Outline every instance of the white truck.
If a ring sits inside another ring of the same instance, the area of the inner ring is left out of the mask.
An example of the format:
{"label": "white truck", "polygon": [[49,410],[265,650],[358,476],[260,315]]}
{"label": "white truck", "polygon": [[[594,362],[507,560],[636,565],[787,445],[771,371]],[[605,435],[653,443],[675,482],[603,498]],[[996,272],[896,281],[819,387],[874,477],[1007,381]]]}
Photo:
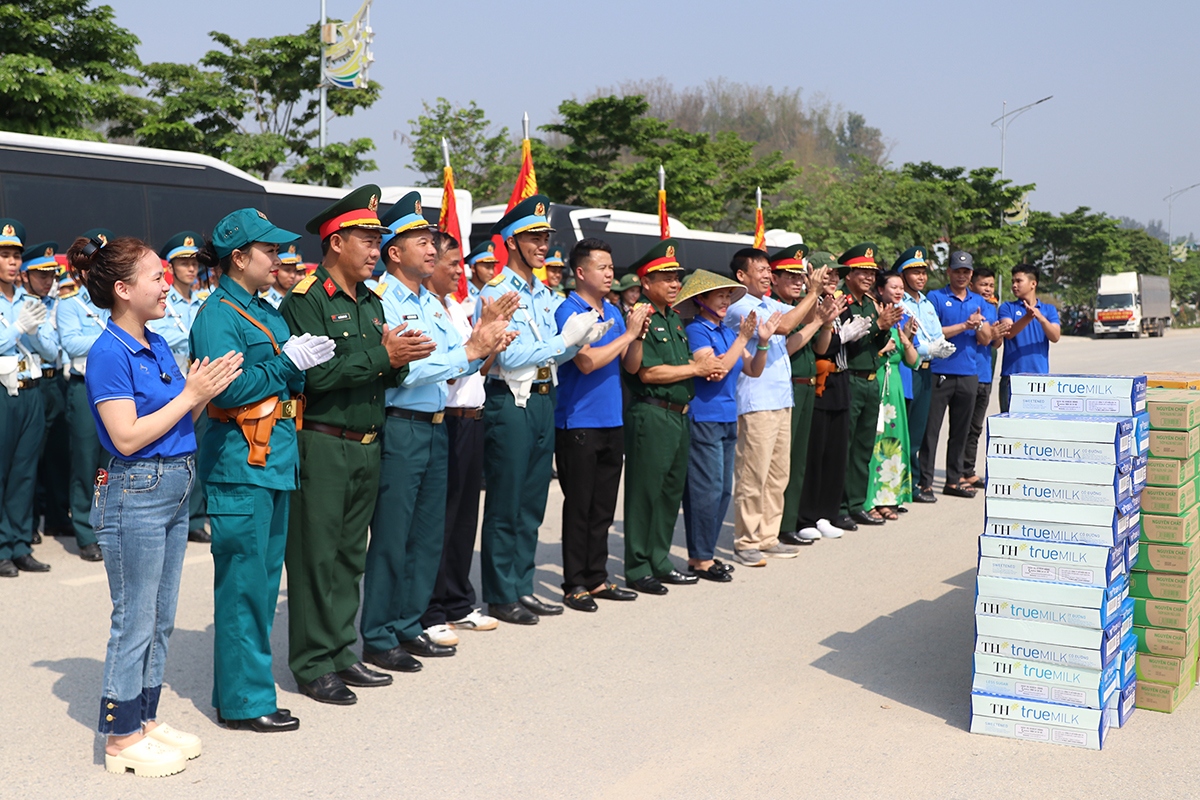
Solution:
{"label": "white truck", "polygon": [[1131,271],[1114,274],[1101,276],[1094,306],[1093,331],[1096,338],[1103,338],[1108,335],[1131,334],[1135,339],[1145,335],[1161,337],[1171,324],[1171,297],[1168,277],[1146,275]]}

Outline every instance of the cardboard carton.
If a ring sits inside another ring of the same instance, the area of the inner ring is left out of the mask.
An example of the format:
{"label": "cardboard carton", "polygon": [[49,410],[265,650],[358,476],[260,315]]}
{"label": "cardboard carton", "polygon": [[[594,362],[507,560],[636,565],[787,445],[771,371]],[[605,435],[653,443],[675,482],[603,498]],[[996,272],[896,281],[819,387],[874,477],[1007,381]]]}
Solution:
{"label": "cardboard carton", "polygon": [[[1068,706],[1052,703],[993,696],[972,691],[972,717],[996,718],[1035,725],[1049,725],[1060,729],[1081,732],[1093,732],[1100,738],[1109,726],[1109,716],[1107,708],[1095,709]],[[1084,737],[1079,737],[1075,742],[1082,742]]]}
{"label": "cardboard carton", "polygon": [[1107,547],[1121,546],[1126,537],[1125,531],[1118,526],[1105,527],[1011,519],[993,518],[989,516],[985,523],[984,533],[989,536],[1042,541],[1055,541]]}
{"label": "cardboard carton", "polygon": [[1178,685],[1173,685],[1137,679],[1136,686],[1136,707],[1148,710],[1170,713],[1177,709],[1190,692],[1195,682],[1196,663],[1194,659],[1189,669]]}
{"label": "cardboard carton", "polygon": [[1073,483],[1112,486],[1128,475],[1132,488],[1132,472],[1135,459],[1131,457],[1115,464],[1065,463],[1043,460],[1008,458],[992,458],[987,461],[987,477],[989,482],[996,480],[1005,481],[1026,480],[1059,482],[1067,480]]}
{"label": "cardboard carton", "polygon": [[1136,639],[1136,652],[1175,656],[1182,656],[1197,644],[1200,640],[1200,621],[1196,621],[1185,631],[1174,629],[1135,626],[1132,631]]}
{"label": "cardboard carton", "polygon": [[1151,430],[1149,437],[1149,452],[1151,456],[1182,459],[1193,457],[1200,451],[1200,428],[1194,428],[1187,431],[1159,430]]}
{"label": "cardboard carton", "polygon": [[1177,487],[1148,486],[1143,490],[1140,500],[1142,511],[1146,513],[1178,516],[1186,513],[1197,504],[1197,488],[1195,479]]}
{"label": "cardboard carton", "polygon": [[1123,685],[1134,680],[1136,673],[1137,637],[1135,631],[1131,630],[1123,637],[1118,657],[1116,661],[1119,674],[1118,682]]}
{"label": "cardboard carton", "polygon": [[1195,646],[1182,657],[1165,656],[1150,654],[1138,654],[1136,658],[1136,673],[1138,681],[1149,681],[1172,685],[1177,685],[1184,680],[1190,671],[1192,675],[1191,679],[1194,683],[1197,660],[1197,649]]}
{"label": "cardboard carton", "polygon": [[1009,377],[1014,402],[1017,397],[1072,398],[1083,400],[1090,409],[1087,413],[1123,413],[1131,415],[1145,411],[1147,395],[1147,380],[1145,375],[1128,376],[1055,374],[1051,375],[1015,374]]}
{"label": "cardboard carton", "polygon": [[1147,453],[1132,458],[1133,494],[1140,494],[1148,482],[1148,472],[1147,468],[1149,457]]}
{"label": "cardboard carton", "polygon": [[1148,395],[1151,388],[1193,390],[1200,389],[1200,374],[1182,372],[1163,371],[1159,372],[1151,372],[1146,374],[1147,379]]}
{"label": "cardboard carton", "polygon": [[1191,541],[1183,544],[1171,544],[1147,543],[1141,550],[1141,561],[1139,568],[1146,571],[1163,572],[1190,573],[1200,564],[1200,542]]}
{"label": "cardboard carton", "polygon": [[1144,456],[1149,454],[1149,446],[1151,426],[1148,412],[1143,412],[1134,416],[1135,426],[1134,436],[1135,444],[1135,455],[1140,455]]}
{"label": "cardboard carton", "polygon": [[1136,678],[1130,678],[1111,696],[1109,703],[1110,714],[1109,719],[1110,726],[1120,728],[1127,724],[1136,707]]}
{"label": "cardboard carton", "polygon": [[[976,669],[973,678],[972,691],[1004,697],[1053,703],[1087,708],[1100,709],[1107,706],[1112,695],[1120,686],[1118,667],[1115,663],[1103,672],[1058,667],[1030,662],[1006,661],[992,665],[998,669],[1011,669],[1013,673],[1005,675]],[[976,663],[988,657],[976,654]]]}
{"label": "cardboard carton", "polygon": [[1092,750],[1101,750],[1108,731],[1105,727],[1094,732],[1063,728],[1047,725],[1031,724],[1012,720],[981,716],[972,714],[970,729],[971,733],[1007,738],[1050,743]]}
{"label": "cardboard carton", "polygon": [[1073,397],[1057,395],[1036,396],[1030,395],[1019,395],[1014,393],[1010,399],[1010,413],[1035,413],[1058,414],[1132,416],[1137,413],[1129,399],[1110,399]]}
{"label": "cardboard carton", "polygon": [[[980,557],[984,557],[1025,562],[1036,567],[1047,567],[1051,570],[1041,570],[1023,565],[1019,567],[1021,574],[986,573],[997,576],[1101,586],[1109,586],[1124,570],[1124,550],[1120,547],[1102,547],[1069,543],[1020,540],[1004,537],[980,536],[978,544]],[[1079,570],[1078,575],[1071,570]]]}
{"label": "cardboard carton", "polygon": [[[1131,613],[1133,609],[1133,599],[1120,600],[1115,598],[1103,608],[1093,609],[1043,603],[1033,603],[1009,598],[979,595],[975,600],[975,615],[992,616],[1006,619],[1029,620],[1094,629],[1103,629],[1116,620]],[[1171,602],[1167,601],[1146,601],[1151,602]]]}
{"label": "cardboard carton", "polygon": [[1152,429],[1185,431],[1200,426],[1200,395],[1194,392],[1177,392],[1157,391],[1147,397],[1147,409]]}
{"label": "cardboard carton", "polygon": [[1184,459],[1158,458],[1152,456],[1148,458],[1146,484],[1151,486],[1172,487],[1179,487],[1194,480],[1197,476],[1197,458]]}
{"label": "cardboard carton", "polygon": [[1147,598],[1129,598],[1134,604],[1133,624],[1137,626],[1160,628],[1171,628],[1185,631],[1192,627],[1200,617],[1200,593],[1187,601],[1176,601]]}
{"label": "cardboard carton", "polygon": [[[1126,624],[1132,629],[1132,616],[1116,620],[1103,630],[1096,630],[1042,622],[1006,619],[980,615],[975,618],[976,631],[979,636],[1037,643],[1058,647],[1065,647],[1099,651],[1107,654],[1108,659],[1103,666],[1107,666],[1113,656],[1118,652]],[[1027,660],[1040,660],[1031,658]]]}
{"label": "cardboard carton", "polygon": [[1162,515],[1146,513],[1141,516],[1141,537],[1144,541],[1168,544],[1181,544],[1192,541],[1200,532],[1200,504],[1187,510],[1181,515]]}
{"label": "cardboard carton", "polygon": [[1081,610],[1096,610],[1099,615],[1099,624],[1084,626],[1099,628],[1105,627],[1120,615],[1121,606],[1129,595],[1127,576],[1123,576],[1107,588],[1035,581],[977,575],[977,596],[999,598],[1031,604],[1039,604],[1074,607]]}
{"label": "cardboard carton", "polygon": [[977,634],[975,645],[975,652],[990,655],[997,655],[1022,660],[1095,670],[1104,670],[1119,656],[1120,650],[1117,639],[1112,641],[1113,646],[1109,647],[1107,641],[1104,650],[1063,646]]}
{"label": "cardboard carton", "polygon": [[1183,601],[1189,601],[1200,587],[1200,571],[1185,574],[1177,573],[1149,572],[1136,569],[1129,573],[1130,595],[1134,597]]}
{"label": "cardboard carton", "polygon": [[1141,550],[1140,535],[1140,527],[1129,530],[1125,542],[1125,565],[1126,573],[1137,567]]}
{"label": "cardboard carton", "polygon": [[1113,453],[1124,453],[1124,458],[1133,455],[1134,418],[1110,418],[1080,415],[1018,414],[1009,413],[990,416],[987,421],[989,438],[996,437],[1021,441],[1030,440],[1047,440],[1068,443],[1095,443],[1113,447]]}
{"label": "cardboard carton", "polygon": [[[985,503],[985,514],[988,519],[1003,520],[1020,520],[1043,525],[1066,525],[1084,527],[1099,527],[1110,528],[1114,533],[1122,535],[1140,512],[1137,501],[1131,498],[1114,506],[1101,506],[1027,500],[1018,500],[995,496],[987,496]],[[1039,536],[1023,536],[1022,538],[1047,538]]]}
{"label": "cardboard carton", "polygon": [[1115,464],[1132,456],[1132,438],[1125,439],[1123,447],[1116,447],[1113,443],[1069,442],[1047,439],[1012,438],[989,435],[987,448],[988,470],[993,459],[1012,458],[1083,464]]}
{"label": "cardboard carton", "polygon": [[989,475],[986,486],[986,496],[1021,500],[1114,507],[1121,501],[1132,496],[1132,479],[1130,475],[1124,474],[1119,476],[1108,486],[1074,482],[1026,479],[1003,479]]}

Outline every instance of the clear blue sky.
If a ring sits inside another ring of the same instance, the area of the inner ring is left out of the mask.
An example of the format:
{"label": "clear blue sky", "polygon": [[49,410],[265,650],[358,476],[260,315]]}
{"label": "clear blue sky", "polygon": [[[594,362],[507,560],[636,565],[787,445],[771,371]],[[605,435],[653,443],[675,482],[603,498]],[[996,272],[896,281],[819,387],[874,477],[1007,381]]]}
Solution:
{"label": "clear blue sky", "polygon": [[[721,3],[704,0],[526,3],[444,0],[428,3],[376,0],[371,19],[376,35],[371,76],[386,88],[377,107],[331,126],[332,138],[374,137],[380,172],[369,177],[383,184],[411,183],[407,148],[392,132],[406,133],[424,100],[478,101],[492,121],[518,131],[522,112],[528,110],[534,126],[550,120],[559,101],[625,80],[664,77],[680,89],[714,78],[801,88],[807,98],[818,94],[863,115],[893,143],[892,162],[928,160],[946,166],[999,166],[1000,137],[990,125],[1007,99],[1011,108],[1054,94],[1009,127],[1006,177],[1038,184],[1032,207],[1057,213],[1086,205],[1113,215],[1166,220],[1168,189],[1200,182],[1197,86],[1200,52],[1192,40],[1200,22],[1200,3],[1151,3],[918,0],[903,3],[860,0],[825,3],[768,0]],[[240,38],[298,31],[319,16],[319,0],[207,0],[203,3],[110,0],[119,22],[140,36],[142,60],[194,61],[211,47],[205,32],[216,29]],[[1199,187],[1174,203],[1174,232],[1200,231]],[[348,18],[360,0],[328,0],[330,16]]]}

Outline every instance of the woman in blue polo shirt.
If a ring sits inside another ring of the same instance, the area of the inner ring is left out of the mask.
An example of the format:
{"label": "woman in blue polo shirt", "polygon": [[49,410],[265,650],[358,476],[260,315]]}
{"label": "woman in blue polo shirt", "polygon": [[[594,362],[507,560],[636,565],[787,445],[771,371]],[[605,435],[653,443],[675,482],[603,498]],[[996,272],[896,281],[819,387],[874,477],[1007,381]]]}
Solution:
{"label": "woman in blue polo shirt", "polygon": [[114,611],[103,676],[99,731],[107,735],[105,763],[107,771],[157,777],[178,773],[202,750],[199,738],[157,722],[157,710],[187,538],[187,497],[195,475],[193,416],[241,374],[241,354],[231,352],[215,360],[194,362],[185,379],[164,338],[146,328],[148,321],[163,317],[168,289],[160,259],[146,244],[129,236],[108,240],[79,238],[68,252],[69,261],[81,273],[95,305],[112,313],[102,333],[88,351],[87,394],[103,448],[114,454],[107,469],[97,471],[90,513],[108,576]]}
{"label": "woman in blue polo shirt", "polygon": [[721,360],[724,374],[719,380],[696,381],[695,397],[690,405],[691,441],[683,501],[689,572],[701,578],[717,582],[730,582],[733,567],[714,558],[715,546],[731,500],[737,427],[736,391],[738,373],[758,378],[766,364],[768,347],[759,345],[753,354],[745,348],[757,334],[759,341],[769,341],[782,314],[776,312],[759,326],[754,311],[743,318],[736,333],[724,324],[728,308],[747,293],[741,284],[705,270],[698,270],[687,279],[673,307],[684,317],[695,316],[686,326],[689,347],[693,353],[708,349]]}

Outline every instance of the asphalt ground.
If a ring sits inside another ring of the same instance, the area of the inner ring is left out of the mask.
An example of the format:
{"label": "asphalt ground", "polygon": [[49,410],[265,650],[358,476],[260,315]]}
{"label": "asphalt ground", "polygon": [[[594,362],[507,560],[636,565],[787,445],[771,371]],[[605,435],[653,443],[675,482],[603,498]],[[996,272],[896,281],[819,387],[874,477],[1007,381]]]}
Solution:
{"label": "asphalt ground", "polygon": [[[1172,716],[1138,710],[1126,728],[1112,731],[1102,753],[968,734],[974,565],[984,502],[940,496],[935,506],[916,506],[898,521],[805,548],[797,559],[737,570],[732,583],[674,587],[666,597],[641,596],[635,603],[604,603],[595,615],[570,611],[530,628],[503,625],[493,632],[463,632],[457,657],[427,660],[420,674],[396,674],[392,687],[361,690],[353,707],[321,706],[300,695],[286,665],[286,586],[281,594],[273,640],[280,702],[303,721],[297,733],[268,735],[222,729],[210,704],[212,657],[212,562],[205,546],[189,545],[159,718],[203,738],[204,754],[179,775],[158,780],[105,773],[102,740],[94,732],[111,605],[103,566],[79,560],[73,541],[49,539],[34,551],[53,571],[0,581],[0,637],[5,688],[0,706],[0,798],[213,798],[370,797],[604,798],[753,797],[1021,798],[1137,795],[1196,797],[1196,742],[1200,740],[1200,700],[1191,698]],[[1051,349],[1054,371],[1119,373],[1161,369],[1200,369],[1200,331],[1170,331],[1164,339],[1094,341],[1067,337]],[[539,594],[561,600],[560,493],[554,484],[537,554]],[[621,505],[610,541],[610,571],[622,576]],[[718,550],[730,556],[732,525],[728,520]],[[685,564],[681,518],[673,552]]]}

